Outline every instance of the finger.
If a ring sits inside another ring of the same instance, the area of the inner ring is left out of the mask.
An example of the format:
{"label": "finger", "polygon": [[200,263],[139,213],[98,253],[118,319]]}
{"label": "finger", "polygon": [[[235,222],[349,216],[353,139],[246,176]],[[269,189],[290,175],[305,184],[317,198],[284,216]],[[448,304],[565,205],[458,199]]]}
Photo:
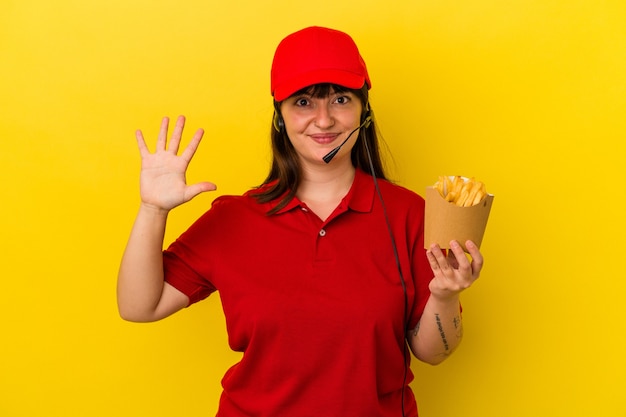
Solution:
{"label": "finger", "polygon": [[427,259],[429,263],[432,270],[436,273],[436,272],[439,268],[438,262],[437,261],[434,255],[431,250],[427,250],[426,253]]}
{"label": "finger", "polygon": [[450,242],[450,249],[455,259],[456,267],[460,270],[464,270],[471,271],[469,260],[468,260],[464,250],[459,243],[455,240]]}
{"label": "finger", "polygon": [[177,118],[175,126],[169,143],[168,150],[174,153],[177,153],[179,148],[185,124],[185,117],[181,115]]}
{"label": "finger", "polygon": [[453,268],[458,268],[458,262],[456,256],[452,250],[448,250],[447,253],[447,258],[448,262],[452,267]]}
{"label": "finger", "polygon": [[436,269],[447,270],[449,269],[449,265],[444,254],[438,244],[432,244],[428,252],[429,252],[432,259],[429,256],[429,260],[431,260],[431,268],[435,267]]}
{"label": "finger", "polygon": [[193,158],[202,138],[204,134],[204,129],[198,129],[189,143],[181,155],[182,158],[188,162]]}
{"label": "finger", "polygon": [[136,138],[141,157],[143,157],[148,154],[149,154],[149,150],[146,144],[141,130],[137,130],[135,133]]}
{"label": "finger", "polygon": [[159,133],[157,140],[157,142],[156,151],[160,151],[165,150],[167,141],[167,137],[169,122],[169,118],[165,116],[162,120]]}
{"label": "finger", "polygon": [[472,258],[471,267],[472,265],[472,272],[474,276],[478,276],[483,266],[484,262],[483,257],[477,245],[473,241],[469,240],[465,244],[469,254]]}

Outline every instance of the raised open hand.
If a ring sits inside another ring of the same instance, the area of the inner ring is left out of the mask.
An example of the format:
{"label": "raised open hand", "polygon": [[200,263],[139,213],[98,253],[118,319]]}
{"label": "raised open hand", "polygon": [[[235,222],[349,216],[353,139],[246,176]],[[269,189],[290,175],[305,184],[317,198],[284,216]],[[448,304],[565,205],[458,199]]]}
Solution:
{"label": "raised open hand", "polygon": [[167,211],[190,200],[202,192],[216,190],[215,184],[208,182],[202,182],[190,185],[186,184],[186,174],[187,168],[196,151],[204,133],[201,128],[196,132],[190,142],[180,155],[177,156],[185,123],[185,116],[179,116],[169,141],[167,140],[169,121],[167,117],[163,118],[154,154],[150,152],[140,130],[136,131],[136,136],[141,158],[140,192],[142,204],[146,205],[159,210]]}

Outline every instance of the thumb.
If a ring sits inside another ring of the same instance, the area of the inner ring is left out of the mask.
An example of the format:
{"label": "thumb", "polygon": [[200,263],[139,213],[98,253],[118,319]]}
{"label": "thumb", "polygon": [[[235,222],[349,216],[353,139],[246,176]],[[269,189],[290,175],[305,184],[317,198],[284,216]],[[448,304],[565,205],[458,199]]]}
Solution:
{"label": "thumb", "polygon": [[188,186],[185,191],[185,201],[189,201],[198,195],[204,192],[213,191],[217,189],[217,187],[214,183],[208,182],[202,182],[194,184]]}

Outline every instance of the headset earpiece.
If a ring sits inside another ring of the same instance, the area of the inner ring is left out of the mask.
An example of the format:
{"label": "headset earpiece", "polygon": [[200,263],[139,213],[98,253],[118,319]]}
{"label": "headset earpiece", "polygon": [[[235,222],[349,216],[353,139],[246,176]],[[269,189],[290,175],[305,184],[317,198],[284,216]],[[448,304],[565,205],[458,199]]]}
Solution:
{"label": "headset earpiece", "polygon": [[280,132],[284,130],[285,124],[284,126],[284,121],[282,117],[279,113],[275,111],[274,114],[273,121],[273,125],[276,131]]}
{"label": "headset earpiece", "polygon": [[363,127],[367,129],[370,125],[372,123],[372,119],[370,114],[368,112],[364,119],[362,123]]}
{"label": "headset earpiece", "polygon": [[372,122],[372,118],[369,103],[366,103],[363,114],[362,113],[361,120],[361,124],[364,128],[368,128]]}

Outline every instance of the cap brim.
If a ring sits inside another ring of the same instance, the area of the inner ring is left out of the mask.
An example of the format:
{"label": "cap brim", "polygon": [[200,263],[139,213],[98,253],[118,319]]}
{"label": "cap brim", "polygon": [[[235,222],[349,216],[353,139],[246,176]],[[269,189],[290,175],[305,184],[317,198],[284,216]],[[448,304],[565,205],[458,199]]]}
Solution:
{"label": "cap brim", "polygon": [[322,69],[299,75],[291,79],[285,81],[274,90],[274,99],[279,102],[284,100],[298,91],[316,84],[327,83],[339,85],[351,89],[360,89],[366,82],[366,77],[350,72],[333,69]]}

